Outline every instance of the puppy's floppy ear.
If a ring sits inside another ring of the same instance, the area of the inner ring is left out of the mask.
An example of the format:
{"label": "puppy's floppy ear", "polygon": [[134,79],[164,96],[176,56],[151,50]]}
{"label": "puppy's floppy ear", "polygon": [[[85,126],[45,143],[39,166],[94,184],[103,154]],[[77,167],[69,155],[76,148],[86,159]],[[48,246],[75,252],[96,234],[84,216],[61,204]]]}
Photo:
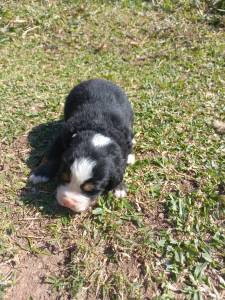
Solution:
{"label": "puppy's floppy ear", "polygon": [[65,149],[69,147],[72,140],[73,133],[72,133],[66,125],[65,123],[64,125],[61,132],[61,137],[63,145]]}

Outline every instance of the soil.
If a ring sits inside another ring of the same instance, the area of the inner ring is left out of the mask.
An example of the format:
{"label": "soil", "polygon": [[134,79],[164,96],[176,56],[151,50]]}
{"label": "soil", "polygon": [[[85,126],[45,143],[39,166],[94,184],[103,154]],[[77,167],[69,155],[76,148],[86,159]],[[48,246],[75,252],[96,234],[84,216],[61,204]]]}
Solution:
{"label": "soil", "polygon": [[53,292],[51,284],[47,283],[46,279],[50,276],[59,274],[59,266],[63,259],[63,254],[61,253],[51,255],[45,255],[37,256],[28,254],[18,257],[15,266],[15,280],[13,285],[7,289],[3,300],[10,300],[15,299],[19,300],[32,299],[47,300],[56,299],[61,299],[61,296],[57,294],[57,292]]}

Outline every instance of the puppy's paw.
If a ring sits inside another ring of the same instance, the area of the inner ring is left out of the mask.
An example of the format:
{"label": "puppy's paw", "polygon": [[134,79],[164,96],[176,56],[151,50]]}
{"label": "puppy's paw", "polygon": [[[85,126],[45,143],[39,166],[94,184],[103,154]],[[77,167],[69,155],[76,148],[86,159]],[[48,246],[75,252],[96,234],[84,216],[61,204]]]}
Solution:
{"label": "puppy's paw", "polygon": [[121,188],[117,187],[119,188],[117,188],[114,190],[114,194],[116,198],[123,198],[127,196],[127,193],[125,189]]}
{"label": "puppy's paw", "polygon": [[133,154],[129,154],[127,158],[127,164],[133,165],[135,162],[135,155]]}
{"label": "puppy's paw", "polygon": [[49,181],[49,178],[45,176],[35,175],[36,174],[31,174],[29,178],[29,181],[33,183],[34,184],[41,183]]}
{"label": "puppy's paw", "polygon": [[133,137],[132,142],[133,147],[135,144],[136,146],[136,142],[137,143],[135,139]]}

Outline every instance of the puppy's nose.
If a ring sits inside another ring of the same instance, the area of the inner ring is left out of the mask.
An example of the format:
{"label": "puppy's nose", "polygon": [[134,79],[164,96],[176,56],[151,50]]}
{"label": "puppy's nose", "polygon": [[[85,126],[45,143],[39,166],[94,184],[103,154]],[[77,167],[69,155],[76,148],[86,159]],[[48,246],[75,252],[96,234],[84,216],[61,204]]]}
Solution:
{"label": "puppy's nose", "polygon": [[61,202],[61,205],[68,208],[73,209],[75,205],[74,201],[72,199],[66,198],[64,197]]}

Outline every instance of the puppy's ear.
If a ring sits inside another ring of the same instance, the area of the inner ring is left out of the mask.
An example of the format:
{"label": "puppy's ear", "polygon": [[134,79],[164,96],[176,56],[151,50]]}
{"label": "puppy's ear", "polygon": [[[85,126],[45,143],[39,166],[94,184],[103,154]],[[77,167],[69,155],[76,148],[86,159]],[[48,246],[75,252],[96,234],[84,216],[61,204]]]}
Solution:
{"label": "puppy's ear", "polygon": [[63,145],[65,149],[69,147],[71,143],[73,134],[67,127],[68,126],[64,125],[61,132],[61,137]]}

